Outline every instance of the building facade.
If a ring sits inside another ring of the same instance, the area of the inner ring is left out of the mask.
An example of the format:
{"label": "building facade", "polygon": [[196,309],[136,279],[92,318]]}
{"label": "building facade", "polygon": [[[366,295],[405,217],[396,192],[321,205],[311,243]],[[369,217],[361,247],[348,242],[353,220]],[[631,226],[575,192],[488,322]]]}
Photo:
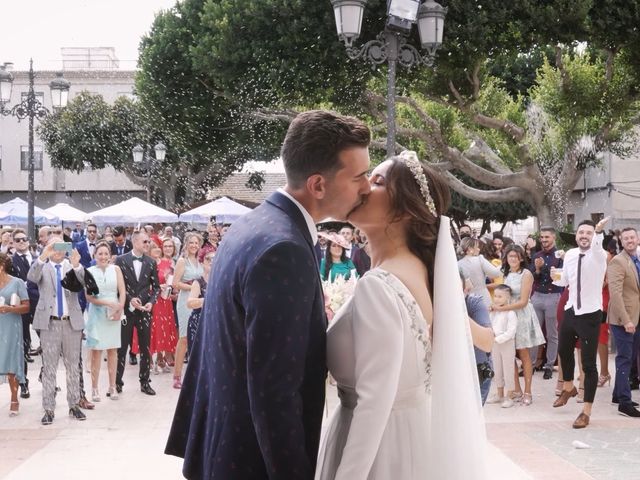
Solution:
{"label": "building facade", "polygon": [[[35,183],[35,205],[41,208],[47,208],[59,202],[67,203],[84,211],[90,212],[119,202],[132,196],[146,197],[146,187],[134,183],[124,174],[110,167],[99,170],[88,169],[79,173],[61,170],[53,168],[49,157],[43,147],[43,143],[36,133],[34,139]],[[12,116],[0,116],[0,202],[5,202],[19,196],[26,201],[28,176],[28,118],[19,122],[17,118]],[[64,70],[64,78],[71,82],[69,101],[82,91],[103,95],[106,102],[113,103],[119,96],[133,96],[135,71],[81,69],[83,70]],[[55,76],[54,71],[38,71],[35,80],[35,92],[38,99],[47,109],[52,110],[49,84]],[[26,97],[29,89],[28,71],[13,71],[14,78],[11,101],[5,107],[10,108],[20,102]],[[35,120],[35,128],[39,123]]]}
{"label": "building facade", "polygon": [[578,181],[571,196],[567,210],[567,217],[565,223],[575,225],[586,218],[597,222],[606,215],[611,217],[606,229],[621,229],[625,227],[633,227],[640,230],[640,151],[635,151],[626,157],[621,158],[611,153],[604,153],[600,167],[588,168]]}

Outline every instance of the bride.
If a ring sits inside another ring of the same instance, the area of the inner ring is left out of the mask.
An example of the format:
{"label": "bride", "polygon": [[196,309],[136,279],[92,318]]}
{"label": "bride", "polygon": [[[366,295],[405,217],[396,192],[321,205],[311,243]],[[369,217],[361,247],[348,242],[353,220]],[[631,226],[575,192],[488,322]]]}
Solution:
{"label": "bride", "polygon": [[468,320],[449,229],[449,218],[442,216],[451,202],[448,187],[436,174],[422,165],[414,152],[404,152],[375,167],[370,178],[371,192],[364,204],[352,212],[348,220],[366,233],[371,247],[372,269],[358,283],[353,298],[338,311],[327,333],[327,363],[337,385],[340,402],[323,435],[315,479],[372,479],[433,480],[484,479],[484,456],[485,434],[472,340],[482,349],[490,351],[494,334]]}

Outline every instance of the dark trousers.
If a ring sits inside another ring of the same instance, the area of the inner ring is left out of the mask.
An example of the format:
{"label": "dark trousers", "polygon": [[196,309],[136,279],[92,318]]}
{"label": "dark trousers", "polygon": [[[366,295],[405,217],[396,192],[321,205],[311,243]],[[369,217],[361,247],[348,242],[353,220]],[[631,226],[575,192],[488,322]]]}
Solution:
{"label": "dark trousers", "polygon": [[584,375],[584,402],[593,403],[597,386],[598,376],[596,361],[599,332],[603,313],[599,310],[595,312],[580,315],[576,315],[573,308],[566,310],[560,327],[559,344],[559,352],[562,364],[563,381],[572,381],[574,377],[575,364],[574,355],[575,342],[579,339],[581,343],[581,358]]}
{"label": "dark trousers", "polygon": [[23,344],[24,363],[24,367],[25,385],[28,385],[28,380],[27,376],[28,372],[28,366],[27,357],[31,348],[31,342],[30,327],[32,318],[31,314],[21,315],[22,322]]}
{"label": "dark trousers", "polygon": [[126,311],[126,321],[121,328],[121,345],[118,351],[118,361],[116,377],[116,384],[121,386],[124,384],[122,380],[126,362],[127,351],[131,343],[133,334],[133,328],[137,330],[140,357],[139,366],[139,379],[141,384],[149,383],[150,366],[151,362],[150,345],[150,338],[151,312],[136,311],[132,312]]}
{"label": "dark trousers", "polygon": [[631,365],[630,372],[630,382],[638,382],[640,375],[639,376],[640,367],[639,369],[640,359],[640,355],[638,355],[640,348],[640,336],[634,337],[634,341],[633,345]]}
{"label": "dark trousers", "polygon": [[626,332],[623,326],[615,325],[610,325],[610,331],[614,337],[617,350],[615,361],[616,367],[615,381],[613,393],[613,400],[617,399],[620,405],[631,405],[632,400],[629,380],[632,358],[633,347],[640,335],[640,330],[633,334]]}

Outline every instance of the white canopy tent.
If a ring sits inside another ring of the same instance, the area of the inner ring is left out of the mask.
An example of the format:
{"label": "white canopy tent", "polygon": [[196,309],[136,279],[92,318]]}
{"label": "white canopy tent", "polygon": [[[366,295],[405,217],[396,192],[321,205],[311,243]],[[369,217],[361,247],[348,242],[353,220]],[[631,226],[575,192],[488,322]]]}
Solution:
{"label": "white canopy tent", "polygon": [[[0,204],[0,210],[5,214],[0,217],[0,224],[26,225],[28,222],[28,203],[20,198],[18,197],[3,204]],[[34,223],[40,225],[55,225],[59,223],[59,218],[35,206],[34,207]]]}
{"label": "white canopy tent", "polygon": [[123,224],[154,223],[173,223],[178,222],[178,215],[169,211],[163,209],[136,197],[127,200],[103,209],[88,213],[93,222],[97,224],[112,224],[110,225]]}
{"label": "white canopy tent", "polygon": [[251,209],[226,197],[221,198],[203,205],[192,210],[182,213],[179,218],[180,222],[193,223],[208,223],[214,215],[218,223],[231,223],[247,213],[251,211]]}
{"label": "white canopy tent", "polygon": [[45,210],[48,213],[58,217],[61,222],[84,222],[89,220],[89,216],[84,212],[66,203],[59,203]]}

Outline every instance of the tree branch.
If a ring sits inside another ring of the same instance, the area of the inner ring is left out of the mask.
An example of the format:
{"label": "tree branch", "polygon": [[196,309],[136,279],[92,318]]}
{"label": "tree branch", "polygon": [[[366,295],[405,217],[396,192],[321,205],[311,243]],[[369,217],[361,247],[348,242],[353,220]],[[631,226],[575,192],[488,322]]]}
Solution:
{"label": "tree branch", "polygon": [[283,121],[289,123],[300,113],[296,111],[288,109],[280,110],[281,111],[262,108],[251,111],[248,115],[249,117],[260,120],[276,121],[274,120]]}
{"label": "tree branch", "polygon": [[451,80],[449,80],[448,85],[450,90],[456,99],[457,102],[460,109],[464,111],[466,107],[466,104],[464,100],[459,92],[456,88]]}
{"label": "tree branch", "polygon": [[483,127],[501,131],[505,133],[516,142],[520,142],[524,140],[525,136],[525,130],[512,122],[505,120],[487,116],[483,114],[477,113],[473,115],[472,120],[479,125]]}
{"label": "tree branch", "polygon": [[617,52],[616,48],[611,49],[607,51],[607,58],[605,66],[605,89],[612,79],[613,75],[614,60]]}
{"label": "tree branch", "polygon": [[474,161],[481,161],[487,163],[496,173],[507,174],[514,173],[493,150],[486,143],[483,139],[477,137],[472,143],[470,147],[464,153],[465,157]]}
{"label": "tree branch", "polygon": [[562,56],[562,48],[560,45],[556,45],[555,48],[556,57],[555,58],[556,67],[557,67],[561,74],[562,82],[562,89],[566,91],[570,88],[571,84],[570,78],[564,64]]}
{"label": "tree branch", "polygon": [[[525,179],[521,172],[505,174],[492,172],[474,163],[458,150],[448,146],[448,154],[446,158],[459,170],[476,180],[486,185],[498,188],[504,188],[515,185],[524,186]],[[481,151],[478,149],[471,152],[477,154],[481,158]]]}
{"label": "tree branch", "polygon": [[482,64],[479,60],[475,66],[473,70],[471,81],[473,90],[473,97],[475,101],[479,98],[480,86],[481,85],[480,81],[479,74]]}
{"label": "tree branch", "polygon": [[529,203],[529,193],[524,189],[517,187],[510,187],[497,190],[482,190],[470,187],[454,176],[449,171],[443,172],[443,176],[449,186],[458,193],[472,200],[486,202],[499,202],[522,201]]}

